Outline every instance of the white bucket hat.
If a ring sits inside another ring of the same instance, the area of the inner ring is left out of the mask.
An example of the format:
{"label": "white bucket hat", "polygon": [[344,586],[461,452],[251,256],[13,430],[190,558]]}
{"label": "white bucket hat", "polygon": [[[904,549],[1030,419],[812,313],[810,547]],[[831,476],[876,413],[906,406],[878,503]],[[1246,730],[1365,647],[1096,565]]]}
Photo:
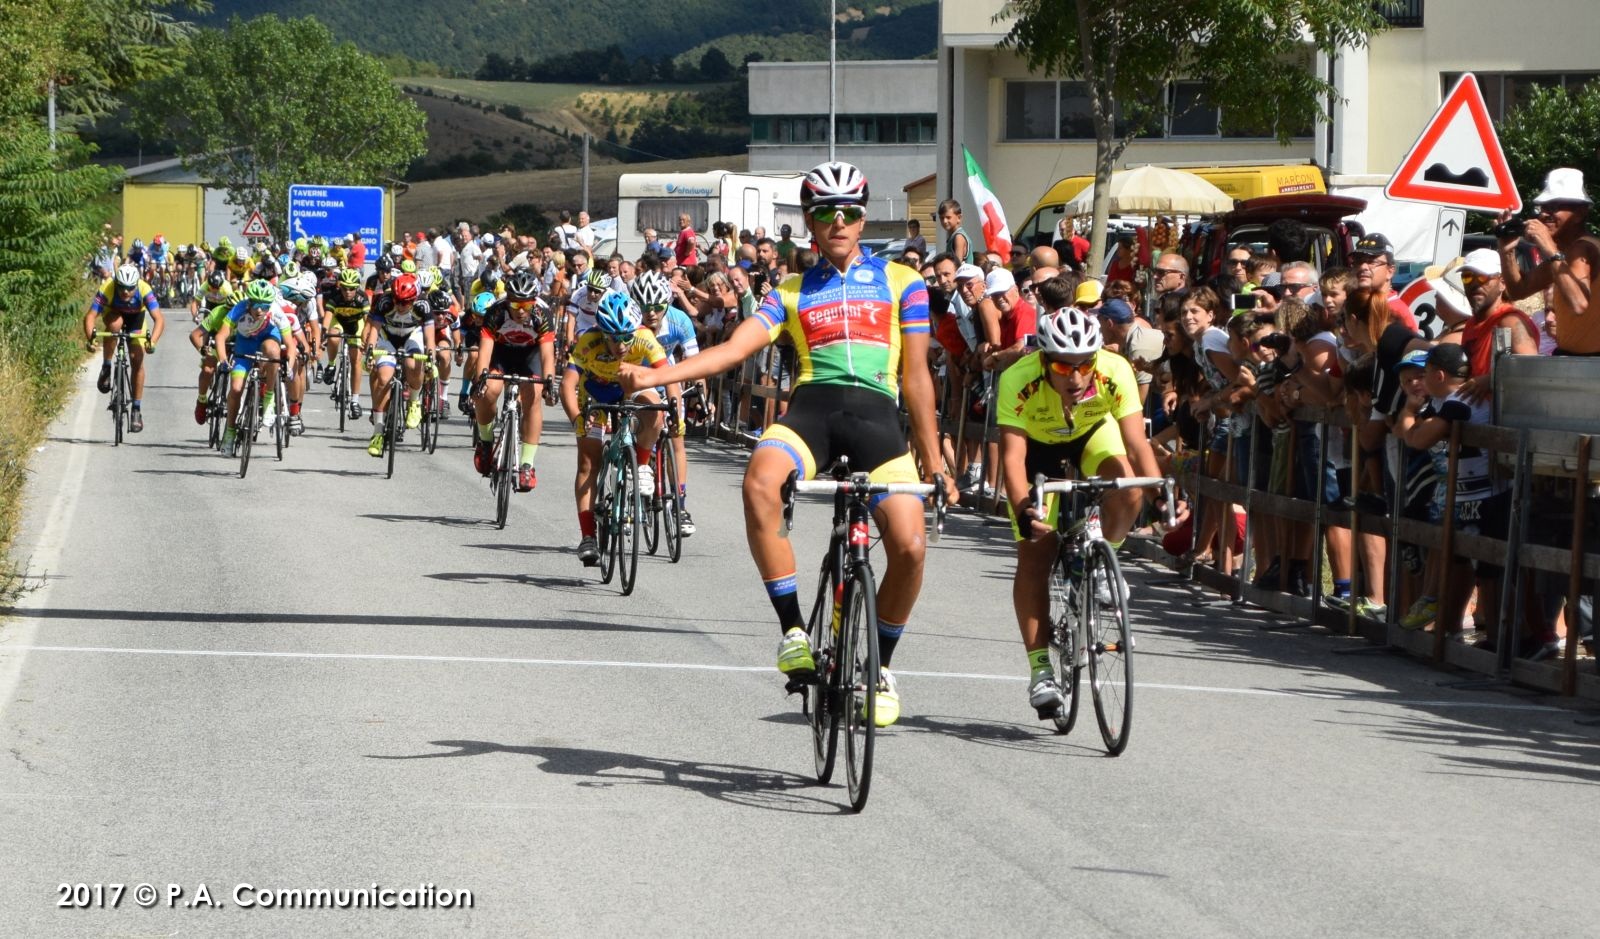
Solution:
{"label": "white bucket hat", "polygon": [[1556,168],[1547,173],[1543,191],[1538,194],[1533,201],[1535,205],[1551,202],[1575,202],[1592,205],[1592,201],[1585,191],[1582,171],[1575,168]]}
{"label": "white bucket hat", "polygon": [[1465,265],[1463,259],[1458,258],[1445,265],[1431,265],[1424,270],[1423,276],[1428,286],[1436,293],[1436,305],[1447,306],[1460,315],[1470,315],[1472,310],[1459,274]]}

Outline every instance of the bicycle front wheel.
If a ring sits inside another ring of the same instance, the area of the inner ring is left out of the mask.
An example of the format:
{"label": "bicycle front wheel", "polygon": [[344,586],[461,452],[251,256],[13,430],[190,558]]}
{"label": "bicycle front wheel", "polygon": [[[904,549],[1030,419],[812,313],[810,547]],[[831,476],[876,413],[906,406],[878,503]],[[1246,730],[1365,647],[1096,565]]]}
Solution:
{"label": "bicycle front wheel", "polygon": [[831,588],[830,566],[825,564],[820,575],[815,600],[807,626],[817,670],[814,680],[806,686],[802,707],[809,720],[812,731],[815,770],[819,784],[828,784],[835,766],[839,726],[839,708],[832,703],[837,700],[839,681],[832,626],[834,593]]}
{"label": "bicycle front wheel", "polygon": [[845,668],[843,687],[846,694],[840,697],[846,709],[844,716],[847,748],[847,778],[851,808],[858,812],[862,810],[869,794],[875,743],[876,691],[880,677],[880,666],[875,599],[876,589],[871,569],[862,563],[851,571],[845,587],[844,621],[841,636],[841,661]]}
{"label": "bicycle front wheel", "polygon": [[384,418],[384,437],[386,453],[386,478],[392,478],[397,450],[404,418],[403,382],[394,379],[390,385]]}
{"label": "bicycle front wheel", "polygon": [[245,478],[248,469],[255,432],[257,400],[257,383],[252,376],[247,376],[236,418],[236,440],[240,463],[239,475],[241,479]]}
{"label": "bicycle front wheel", "polygon": [[496,438],[495,463],[492,478],[495,486],[496,502],[496,527],[503,530],[508,519],[510,499],[516,476],[515,416],[514,412],[503,412],[502,424]]}
{"label": "bicycle front wheel", "polygon": [[1110,755],[1119,755],[1127,745],[1132,715],[1132,676],[1131,657],[1133,645],[1128,618],[1126,588],[1114,550],[1106,542],[1096,542],[1089,559],[1087,594],[1084,599],[1086,608],[1086,640],[1090,683],[1096,714],[1104,743]]}
{"label": "bicycle front wheel", "polygon": [[438,430],[437,380],[425,374],[420,394],[422,410],[421,433],[421,449],[431,455],[436,451]]}
{"label": "bicycle front wheel", "polygon": [[680,501],[678,472],[675,447],[668,445],[662,449],[661,467],[656,476],[661,480],[664,527],[670,561],[676,563],[680,560],[682,549],[681,515],[682,505]]}
{"label": "bicycle front wheel", "polygon": [[596,524],[597,544],[600,563],[602,584],[610,584],[615,574],[617,556],[616,547],[619,536],[620,523],[619,514],[620,506],[618,465],[608,459],[601,465],[599,492],[594,505]]}
{"label": "bicycle front wheel", "polygon": [[636,581],[639,546],[641,539],[643,500],[638,487],[637,466],[631,451],[624,455],[617,494],[619,509],[619,527],[616,546],[620,567],[622,594],[628,597],[633,591]]}
{"label": "bicycle front wheel", "polygon": [[112,411],[114,423],[114,446],[118,446],[123,440],[130,409],[129,396],[128,364],[119,357],[113,367]]}
{"label": "bicycle front wheel", "polygon": [[335,359],[335,372],[333,386],[333,400],[338,411],[339,430],[341,434],[345,431],[347,422],[349,404],[351,394],[349,361],[341,346],[341,353]]}
{"label": "bicycle front wheel", "polygon": [[1069,557],[1063,552],[1057,558],[1050,575],[1050,614],[1048,648],[1053,674],[1067,702],[1052,718],[1057,732],[1064,735],[1070,733],[1075,723],[1080,702],[1079,679],[1083,669],[1080,641],[1080,620],[1079,599],[1082,589],[1082,583],[1075,583]]}
{"label": "bicycle front wheel", "polygon": [[[641,493],[640,502],[644,516],[641,526],[646,550],[649,555],[655,556],[659,550],[662,518],[664,507],[656,490],[648,493]],[[655,468],[656,488],[659,492],[662,486],[661,468],[663,448],[662,442],[658,442],[650,458],[651,465]]]}

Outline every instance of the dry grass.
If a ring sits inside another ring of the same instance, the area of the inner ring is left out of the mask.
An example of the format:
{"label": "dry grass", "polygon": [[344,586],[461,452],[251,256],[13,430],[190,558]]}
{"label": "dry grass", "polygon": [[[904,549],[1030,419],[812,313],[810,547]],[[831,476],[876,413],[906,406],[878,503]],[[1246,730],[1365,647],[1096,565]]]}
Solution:
{"label": "dry grass", "polygon": [[[565,168],[416,183],[395,199],[398,232],[448,224],[463,218],[481,221],[515,203],[533,203],[552,215],[561,208],[577,209],[581,200],[581,168]],[[702,172],[716,169],[743,172],[749,163],[745,154],[677,161],[595,165],[591,166],[590,213],[595,218],[610,218],[616,213],[618,179],[623,173]]]}
{"label": "dry grass", "polygon": [[420,96],[412,98],[425,114],[427,121],[427,154],[431,161],[482,149],[504,159],[516,150],[527,148],[539,153],[561,152],[563,159],[576,159],[567,152],[568,143],[554,134],[495,112],[484,112],[478,108],[444,99]]}
{"label": "dry grass", "polygon": [[11,557],[10,552],[21,518],[23,496],[29,476],[29,457],[46,432],[59,395],[41,395],[31,375],[19,359],[0,348],[0,601],[9,602],[15,598],[22,585],[22,571]]}

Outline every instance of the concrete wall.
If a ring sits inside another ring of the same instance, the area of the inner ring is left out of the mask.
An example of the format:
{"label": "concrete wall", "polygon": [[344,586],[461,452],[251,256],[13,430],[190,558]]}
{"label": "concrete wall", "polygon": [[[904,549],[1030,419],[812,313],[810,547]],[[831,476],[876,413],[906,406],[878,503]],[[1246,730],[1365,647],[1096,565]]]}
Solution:
{"label": "concrete wall", "polygon": [[[906,210],[905,185],[935,171],[936,144],[892,144],[852,145],[840,143],[836,148],[837,159],[855,164],[867,175],[872,196],[871,217],[882,219],[904,219]],[[829,158],[827,144],[751,145],[749,150],[751,172],[803,172]]]}
{"label": "concrete wall", "polygon": [[1492,3],[1485,0],[1427,0],[1424,29],[1394,29],[1374,37],[1368,58],[1371,118],[1368,123],[1368,165],[1361,172],[1392,174],[1442,100],[1441,73],[1468,71],[1491,72],[1529,72],[1600,71],[1600,5],[1593,0],[1522,0],[1516,3]]}
{"label": "concrete wall", "polygon": [[[934,114],[937,109],[937,63],[930,60],[905,61],[852,61],[839,63],[837,81],[837,111],[841,114]],[[752,115],[815,115],[828,113],[829,85],[829,65],[825,62],[751,63],[749,73],[750,111]]]}

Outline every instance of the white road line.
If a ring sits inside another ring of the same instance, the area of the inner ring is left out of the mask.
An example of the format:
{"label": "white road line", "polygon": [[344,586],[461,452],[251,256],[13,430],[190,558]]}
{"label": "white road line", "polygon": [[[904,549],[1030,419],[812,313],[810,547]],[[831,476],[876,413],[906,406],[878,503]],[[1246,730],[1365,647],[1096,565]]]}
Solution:
{"label": "white road line", "polygon": [[[760,673],[773,672],[772,666],[744,666],[701,663],[646,662],[617,660],[555,659],[536,658],[285,651],[219,650],[60,646],[16,646],[14,651],[72,653],[292,659],[519,665],[525,666],[574,667]],[[1510,711],[1561,712],[1566,709],[1550,706],[1473,701],[1396,699],[1379,694],[1360,692],[1341,693],[1137,682],[1136,688],[1201,693],[1360,702],[1407,707],[1459,708]],[[1017,675],[896,670],[897,675],[909,677],[1023,683],[1028,678]]]}
{"label": "white road line", "polygon": [[[89,455],[95,445],[59,444],[67,449],[65,468],[58,480],[39,538],[28,561],[27,577],[40,580],[40,586],[19,596],[15,604],[16,608],[46,609],[54,580],[47,576],[58,564],[81,494]],[[36,635],[39,619],[20,616],[0,626],[0,715],[12,698],[20,678],[27,652]],[[78,440],[89,439],[91,421],[98,411],[98,395],[90,391],[80,372],[69,428],[65,428],[65,436]],[[33,490],[27,494],[37,497],[44,494]]]}

